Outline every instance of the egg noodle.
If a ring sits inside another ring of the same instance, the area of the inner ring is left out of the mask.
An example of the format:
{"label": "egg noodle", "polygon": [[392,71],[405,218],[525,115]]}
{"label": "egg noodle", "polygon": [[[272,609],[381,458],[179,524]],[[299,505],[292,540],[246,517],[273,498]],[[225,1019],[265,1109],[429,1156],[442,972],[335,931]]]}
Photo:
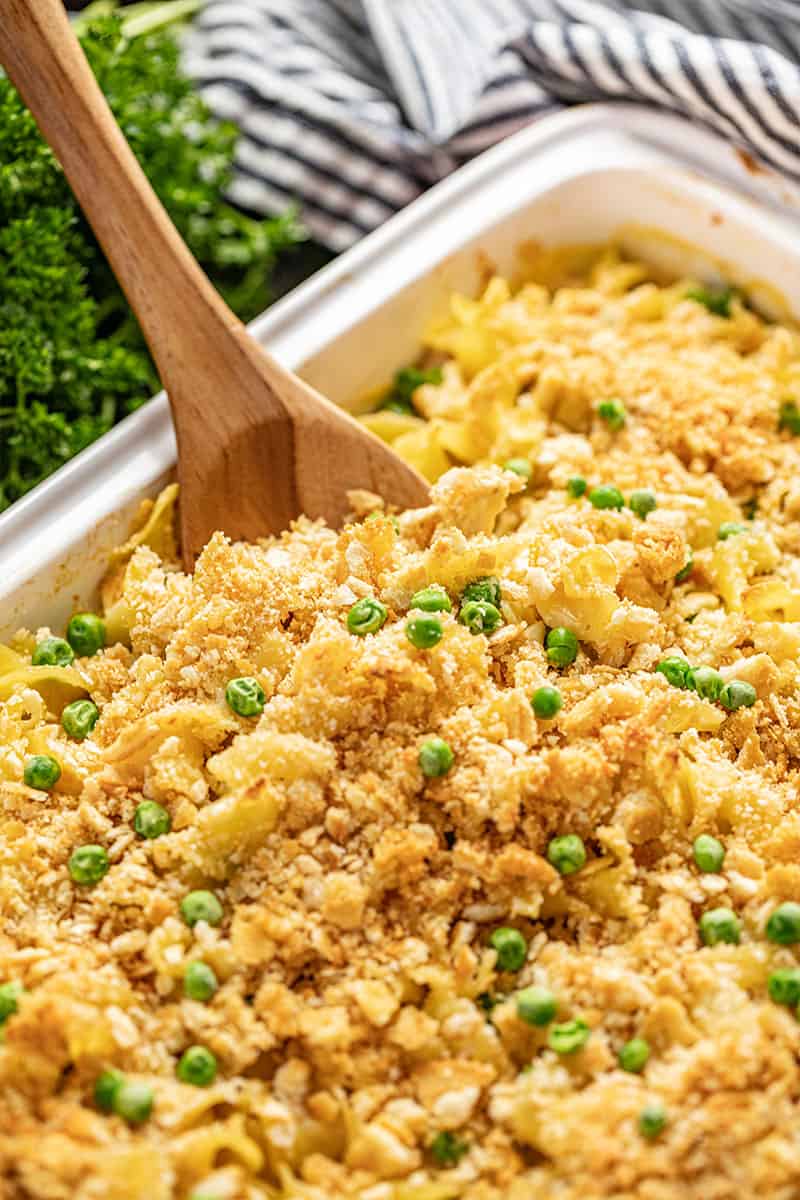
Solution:
{"label": "egg noodle", "polygon": [[429,508],[391,515],[370,493],[351,494],[353,518],[339,533],[303,518],[281,537],[242,545],[214,535],[190,577],[179,570],[172,526],[177,489],[167,489],[115,556],[101,594],[106,645],[87,653],[99,624],[21,632],[0,654],[0,1197],[4,1200],[686,1200],[797,1200],[800,1175],[800,799],[800,456],[800,337],[792,328],[766,323],[735,294],[660,280],[612,249],[513,289],[496,277],[477,301],[458,296],[427,338],[426,361],[441,367],[402,404],[364,420],[434,481]]}

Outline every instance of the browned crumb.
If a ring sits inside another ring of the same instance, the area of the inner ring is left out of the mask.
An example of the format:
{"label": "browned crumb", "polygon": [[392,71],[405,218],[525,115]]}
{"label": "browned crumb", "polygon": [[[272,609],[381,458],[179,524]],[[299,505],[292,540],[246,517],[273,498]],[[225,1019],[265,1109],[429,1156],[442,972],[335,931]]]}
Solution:
{"label": "browned crumb", "polygon": [[[430,417],[483,444],[475,469],[450,471],[435,485],[430,509],[389,518],[373,495],[353,495],[354,512],[378,515],[336,533],[303,519],[281,538],[237,546],[215,535],[189,578],[141,544],[110,596],[131,640],[77,665],[102,717],[89,740],[70,743],[36,691],[24,687],[0,705],[0,980],[26,987],[0,1044],[0,1196],[5,1200],[269,1200],[502,1200],[730,1200],[797,1197],[800,1027],[793,1012],[767,997],[769,971],[795,964],[795,950],[768,942],[764,922],[777,902],[800,899],[800,703],[800,524],[795,443],[777,428],[778,405],[800,387],[800,346],[795,332],[768,325],[737,303],[727,323],[627,264],[613,262],[554,294],[533,286],[485,303],[480,345],[450,344],[444,393],[425,392]],[[735,713],[671,685],[653,669],[668,654],[753,685],[757,703]],[[581,1018],[592,1031],[583,1049],[564,1057],[547,1047],[548,1032],[518,1018],[515,994],[533,984],[556,994],[559,1023]],[[112,1065],[154,1089],[154,1115],[138,1128],[98,1111],[91,1096],[98,1073]],[[453,602],[438,646],[418,651],[404,634],[411,594],[430,582],[445,586]],[[651,488],[659,506],[646,520],[568,497],[564,483],[575,474],[622,489]],[[456,619],[462,587],[486,574],[501,580],[503,626],[477,637]],[[66,867],[73,848],[90,842],[107,848],[112,868],[94,889],[74,885]],[[734,909],[742,925],[741,945],[702,946],[697,919],[716,906]],[[176,1061],[189,1044],[207,1045],[220,1067],[208,1089],[177,1082]],[[225,685],[235,676],[257,676],[267,700],[260,718],[239,718],[225,705]],[[63,760],[62,782],[48,795],[21,783],[25,757],[46,750]],[[507,430],[526,419],[534,472],[531,487],[487,462],[520,450]],[[381,632],[360,639],[347,632],[346,613],[362,596],[379,597],[389,613]],[[215,891],[225,913],[219,927],[181,921],[180,899],[198,887]],[[521,971],[500,971],[489,935],[500,925],[521,931],[528,949]],[[564,877],[547,860],[549,839],[567,833],[584,839],[587,864]],[[543,638],[550,627],[567,625],[581,640],[576,664],[559,671],[548,662]],[[173,831],[149,842],[134,835],[132,814],[143,798],[166,806]],[[221,987],[207,1005],[185,998],[182,976],[196,959],[212,965]],[[442,778],[425,778],[417,761],[421,744],[434,734],[449,742],[455,763]],[[691,847],[701,832],[721,838],[727,853],[721,873],[700,874]],[[617,1052],[632,1037],[646,1037],[652,1054],[642,1075],[622,1072]],[[554,720],[536,720],[529,699],[545,682],[559,687],[564,705]],[[661,1136],[648,1142],[636,1128],[642,1107],[657,1101],[668,1116]],[[613,434],[594,415],[597,400],[622,397],[628,422]],[[438,1163],[430,1143],[444,1132],[467,1144],[455,1166]],[[717,543],[720,523],[744,521],[746,533]],[[756,519],[747,522],[741,506],[758,492]],[[693,551],[693,572],[675,583]]]}

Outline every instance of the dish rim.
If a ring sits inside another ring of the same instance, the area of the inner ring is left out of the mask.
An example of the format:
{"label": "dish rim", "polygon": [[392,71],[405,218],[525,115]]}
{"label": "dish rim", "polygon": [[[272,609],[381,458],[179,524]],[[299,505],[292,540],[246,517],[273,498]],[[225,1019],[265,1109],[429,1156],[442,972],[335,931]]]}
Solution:
{"label": "dish rim", "polygon": [[[565,178],[574,178],[580,169],[577,161],[567,170],[568,157],[588,136],[616,144],[620,165],[635,159],[634,150],[651,152],[653,167],[677,170],[686,187],[722,188],[730,204],[738,204],[756,225],[766,218],[792,225],[800,219],[800,189],[769,168],[755,167],[749,157],[717,135],[693,126],[682,118],[634,104],[601,103],[582,106],[545,116],[476,158],[432,188],[254,320],[249,327],[254,336],[289,367],[300,369],[369,315],[398,296],[410,283],[433,275],[439,263],[481,235],[481,227],[463,228],[498,181],[526,169],[554,148],[563,159]],[[124,513],[129,521],[139,499],[164,484],[177,456],[167,397],[162,391],[0,515],[0,638],[17,627],[28,609],[35,612],[44,587],[54,609],[87,588],[75,575],[75,559],[83,559],[96,584],[100,549],[120,540]],[[439,259],[420,261],[423,238],[444,227],[450,230]],[[520,207],[546,192],[533,183],[520,198]],[[510,207],[500,220],[510,220],[514,210]],[[495,217],[488,217],[482,231],[487,232]],[[591,174],[592,164],[583,162],[583,172]],[[343,316],[342,310],[349,302],[354,310]]]}

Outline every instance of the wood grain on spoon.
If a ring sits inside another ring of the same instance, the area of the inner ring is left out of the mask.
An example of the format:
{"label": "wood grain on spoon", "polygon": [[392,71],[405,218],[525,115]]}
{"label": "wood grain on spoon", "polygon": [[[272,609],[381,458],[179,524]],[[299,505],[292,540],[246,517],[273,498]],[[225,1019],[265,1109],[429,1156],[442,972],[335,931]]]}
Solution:
{"label": "wood grain on spoon", "polygon": [[252,539],[282,530],[302,512],[338,525],[347,511],[346,490],[361,487],[378,493],[391,503],[406,507],[427,502],[427,483],[368,431],[265,353],[218,295],[179,236],[119,130],[69,24],[60,0],[0,0],[0,61],[25,100],[57,157],[137,316],[169,396],[178,440],[182,546],[187,569],[215,529],[221,529],[234,538]]}

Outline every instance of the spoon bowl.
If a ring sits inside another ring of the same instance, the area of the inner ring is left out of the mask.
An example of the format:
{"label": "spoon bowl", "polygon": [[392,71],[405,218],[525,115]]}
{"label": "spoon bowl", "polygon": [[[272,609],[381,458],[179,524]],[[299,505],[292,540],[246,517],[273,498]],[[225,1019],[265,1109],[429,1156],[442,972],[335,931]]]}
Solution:
{"label": "spoon bowl", "polygon": [[0,0],[0,62],[24,99],[57,158],[138,319],[168,395],[177,436],[181,542],[184,565],[190,571],[199,552],[216,530],[247,541],[284,530],[301,513],[339,525],[348,511],[347,491],[358,488],[376,492],[392,505],[411,508],[428,502],[428,483],[386,445],[263,350],[219,296],[176,231],[118,127],[71,28],[60,0]]}

